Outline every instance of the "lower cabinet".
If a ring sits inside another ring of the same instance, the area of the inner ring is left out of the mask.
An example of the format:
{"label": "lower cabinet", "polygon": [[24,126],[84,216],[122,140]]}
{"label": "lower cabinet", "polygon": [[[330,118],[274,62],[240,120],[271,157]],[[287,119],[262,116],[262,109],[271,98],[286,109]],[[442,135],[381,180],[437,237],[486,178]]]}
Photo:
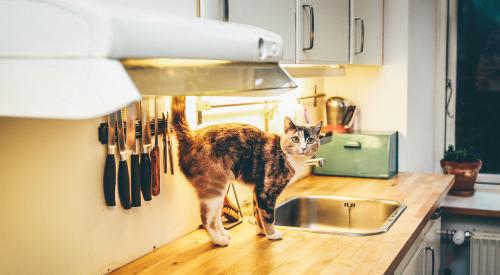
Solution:
{"label": "lower cabinet", "polygon": [[424,262],[424,274],[435,275],[439,275],[440,265],[440,238],[441,236],[439,232],[441,231],[441,218],[433,221],[432,225],[425,235],[424,240],[425,248],[424,246],[425,251]]}
{"label": "lower cabinet", "polygon": [[406,275],[410,275],[425,274],[424,270],[425,260],[425,245],[423,241],[420,241],[417,250],[401,274]]}
{"label": "lower cabinet", "polygon": [[431,220],[427,223],[422,232],[417,238],[393,274],[400,275],[438,275],[440,264],[439,260],[440,250],[440,236],[439,232],[441,228],[441,221],[438,217],[438,219]]}

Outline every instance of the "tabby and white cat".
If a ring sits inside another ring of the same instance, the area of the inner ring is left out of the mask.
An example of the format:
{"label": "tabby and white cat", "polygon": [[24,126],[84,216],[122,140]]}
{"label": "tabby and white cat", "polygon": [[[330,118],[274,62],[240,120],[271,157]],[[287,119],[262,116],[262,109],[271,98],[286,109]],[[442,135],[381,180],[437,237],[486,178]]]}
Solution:
{"label": "tabby and white cat", "polygon": [[178,155],[180,168],[186,177],[193,185],[199,197],[201,220],[212,242],[217,245],[224,246],[229,244],[229,232],[222,227],[221,214],[226,189],[229,181],[236,180],[254,186],[254,212],[258,234],[265,234],[269,240],[281,239],[282,234],[273,228],[275,203],[278,196],[292,179],[298,170],[303,168],[307,159],[311,158],[319,148],[319,135],[322,124],[321,120],[314,125],[300,126],[294,124],[290,118],[285,118],[284,134],[280,136],[263,132],[254,126],[242,124],[226,124],[207,127],[191,132],[185,116],[185,97],[172,97],[172,124],[175,130],[178,141]]}

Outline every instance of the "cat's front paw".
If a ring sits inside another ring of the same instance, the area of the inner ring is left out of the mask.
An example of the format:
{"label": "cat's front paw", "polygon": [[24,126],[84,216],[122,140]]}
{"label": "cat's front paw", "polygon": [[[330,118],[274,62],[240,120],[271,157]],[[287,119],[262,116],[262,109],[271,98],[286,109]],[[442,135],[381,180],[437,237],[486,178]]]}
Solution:
{"label": "cat's front paw", "polygon": [[222,228],[221,230],[221,234],[223,237],[227,237],[225,238],[231,239],[230,234],[230,232],[224,228]]}
{"label": "cat's front paw", "polygon": [[229,245],[230,240],[229,238],[225,236],[221,236],[221,237],[216,239],[212,239],[213,244],[217,245],[218,246],[224,247]]}
{"label": "cat's front paw", "polygon": [[269,235],[267,235],[267,238],[270,240],[278,240],[282,239],[283,233],[279,232],[281,231],[275,230],[273,234]]}

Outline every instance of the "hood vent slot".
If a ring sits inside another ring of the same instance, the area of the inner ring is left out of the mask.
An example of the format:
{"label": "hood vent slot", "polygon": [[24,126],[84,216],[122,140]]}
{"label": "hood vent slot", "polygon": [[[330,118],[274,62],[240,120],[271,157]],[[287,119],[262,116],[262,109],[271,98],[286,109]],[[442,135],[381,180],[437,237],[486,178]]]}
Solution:
{"label": "hood vent slot", "polygon": [[156,95],[160,96],[183,95],[189,95],[212,96],[216,95],[237,96],[257,96],[270,95],[282,93],[297,86],[287,73],[276,63],[255,63],[207,60],[163,59],[145,59],[125,60],[121,62],[134,83],[142,95]]}

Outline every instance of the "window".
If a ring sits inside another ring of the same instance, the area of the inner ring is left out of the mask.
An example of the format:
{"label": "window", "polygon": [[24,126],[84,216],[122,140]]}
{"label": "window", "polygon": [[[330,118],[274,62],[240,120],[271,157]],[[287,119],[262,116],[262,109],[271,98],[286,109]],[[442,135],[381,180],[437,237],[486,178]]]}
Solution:
{"label": "window", "polygon": [[[456,47],[451,52],[456,52],[456,56],[449,55],[451,70],[456,70],[455,84],[456,90],[455,117],[448,117],[448,123],[454,126],[454,132],[448,128],[448,135],[454,135],[454,142],[457,147],[473,149],[483,161],[482,174],[497,174],[497,180],[490,176],[487,181],[500,182],[500,0],[455,0],[456,10],[456,36],[450,35],[457,40],[450,39],[450,47]],[[479,180],[484,182],[484,178]]]}

